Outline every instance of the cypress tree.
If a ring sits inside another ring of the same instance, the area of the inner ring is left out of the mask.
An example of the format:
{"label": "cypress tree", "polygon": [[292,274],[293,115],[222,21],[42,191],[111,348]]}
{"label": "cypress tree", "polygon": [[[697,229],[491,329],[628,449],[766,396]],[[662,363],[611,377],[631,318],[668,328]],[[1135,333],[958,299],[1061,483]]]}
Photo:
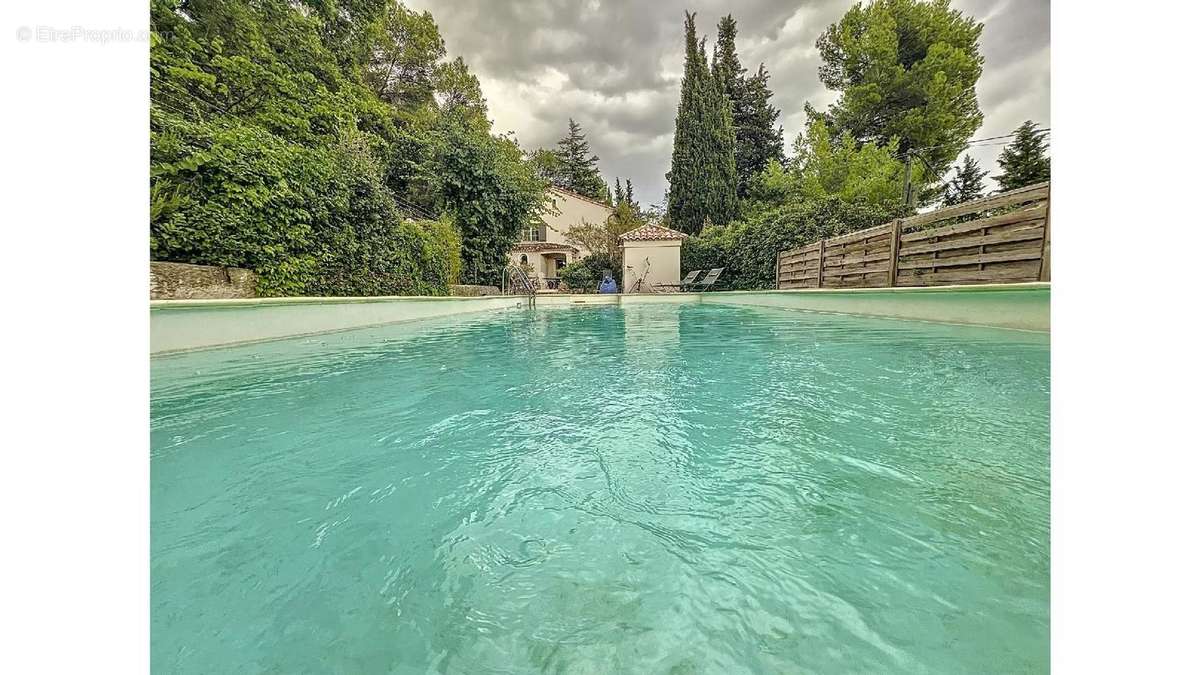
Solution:
{"label": "cypress tree", "polygon": [[944,205],[949,206],[960,204],[982,197],[984,193],[984,182],[987,172],[982,170],[976,160],[969,155],[965,155],[963,165],[955,167],[955,175],[950,181],[943,200]]}
{"label": "cypress tree", "polygon": [[1016,130],[1014,139],[1006,146],[999,156],[998,163],[1004,173],[996,177],[1002,191],[1007,191],[1033,184],[1050,180],[1050,159],[1046,154],[1047,148],[1043,132],[1038,130],[1033,122],[1027,120]]}
{"label": "cypress tree", "polygon": [[633,193],[631,182],[629,179],[626,179],[625,184],[625,198],[626,202],[632,206],[634,204]]}
{"label": "cypress tree", "polygon": [[689,233],[698,233],[707,221],[723,226],[735,216],[737,175],[734,151],[735,143],[730,105],[718,79],[709,68],[704,51],[704,41],[697,42],[694,22],[695,14],[685,12],[685,63],[680,102],[677,113],[668,198],[668,217],[673,227]]}
{"label": "cypress tree", "polygon": [[746,69],[742,67],[736,52],[735,40],[737,31],[736,22],[730,14],[721,19],[718,28],[718,34],[713,59],[713,74],[721,88],[729,99],[735,112],[738,104],[744,100],[746,82],[745,77]]}
{"label": "cypress tree", "polygon": [[623,202],[628,201],[624,193],[621,181],[618,175],[615,182],[616,188],[616,203],[619,204]]}

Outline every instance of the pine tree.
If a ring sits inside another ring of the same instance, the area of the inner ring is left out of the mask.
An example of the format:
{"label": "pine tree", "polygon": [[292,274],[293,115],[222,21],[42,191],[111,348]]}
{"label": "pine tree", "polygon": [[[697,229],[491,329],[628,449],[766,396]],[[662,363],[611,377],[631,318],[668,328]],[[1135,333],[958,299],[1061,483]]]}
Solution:
{"label": "pine tree", "polygon": [[945,206],[960,204],[982,197],[984,193],[984,180],[988,172],[981,170],[980,166],[976,160],[969,155],[965,155],[962,166],[955,166],[955,175],[947,186],[943,200]]}
{"label": "pine tree", "polygon": [[780,111],[768,103],[772,93],[767,86],[769,75],[762,63],[755,75],[748,78],[737,56],[735,42],[737,31],[736,22],[730,14],[720,20],[712,72],[729,101],[735,136],[735,159],[737,174],[737,193],[739,198],[745,198],[752,177],[764,169],[771,159],[784,160],[782,127],[775,127]]}
{"label": "pine tree", "polygon": [[780,115],[780,110],[770,104],[771,92],[767,85],[770,76],[764,65],[760,64],[757,73],[747,81],[747,101],[741,124],[738,128],[739,139],[738,144],[739,189],[748,184],[752,177],[763,170],[772,160],[784,162],[784,152],[783,127],[776,124]]}
{"label": "pine tree", "polygon": [[598,156],[591,153],[585,134],[580,124],[569,118],[568,134],[558,141],[558,149],[554,152],[561,161],[561,179],[554,182],[557,186],[594,199],[611,201],[611,195],[597,168]]}
{"label": "pine tree", "polygon": [[696,41],[695,14],[685,12],[685,66],[676,121],[671,170],[667,176],[670,183],[668,194],[668,218],[671,226],[689,233],[698,233],[707,221],[723,226],[736,215],[736,183],[735,139],[730,105],[717,76],[710,70],[705,56],[704,41]]}
{"label": "pine tree", "polygon": [[855,3],[838,22],[829,26],[816,42],[823,61],[817,75],[828,88],[841,93],[836,103],[824,114],[806,106],[811,115],[822,115],[835,138],[848,131],[858,142],[883,145],[898,137],[901,154],[918,149],[938,174],[947,170],[983,121],[975,89],[984,67],[979,41],[984,25],[952,6],[950,0],[877,0]]}
{"label": "pine tree", "polygon": [[998,163],[1003,173],[995,178],[1003,192],[1050,180],[1050,159],[1046,154],[1047,148],[1044,131],[1038,130],[1032,121],[1027,120],[1014,132],[1015,136],[999,155]]}

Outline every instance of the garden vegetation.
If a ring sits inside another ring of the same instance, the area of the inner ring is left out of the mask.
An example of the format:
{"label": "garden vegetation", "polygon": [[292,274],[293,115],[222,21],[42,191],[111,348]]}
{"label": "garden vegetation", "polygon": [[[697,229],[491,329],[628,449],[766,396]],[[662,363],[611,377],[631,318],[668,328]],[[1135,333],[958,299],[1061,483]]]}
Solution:
{"label": "garden vegetation", "polygon": [[452,282],[498,284],[508,250],[543,207],[545,185],[512,138],[492,133],[478,82],[461,59],[449,60],[433,17],[390,0],[151,0],[151,259],[242,267],[258,272],[261,295],[322,295],[445,294]]}
{"label": "garden vegetation", "polygon": [[[682,244],[682,268],[688,270],[724,267],[722,286],[737,289],[773,288],[777,252],[867,227],[910,214],[920,205],[960,203],[983,196],[984,173],[968,155],[948,184],[940,180],[983,122],[974,89],[984,67],[978,41],[984,26],[941,0],[880,0],[855,5],[819,37],[816,46],[823,60],[818,76],[839,98],[823,113],[806,104],[807,126],[794,142],[792,157],[785,159],[764,65],[750,78],[740,64],[735,49],[736,23],[729,15],[721,20],[711,68],[704,61],[704,39],[697,40],[693,13],[685,15],[685,73],[676,125],[675,148],[669,179],[667,224],[693,235]],[[1049,179],[1049,160],[1042,135],[1027,121],[999,160],[1005,173],[996,180],[1006,190]],[[728,144],[731,125],[735,142]]]}

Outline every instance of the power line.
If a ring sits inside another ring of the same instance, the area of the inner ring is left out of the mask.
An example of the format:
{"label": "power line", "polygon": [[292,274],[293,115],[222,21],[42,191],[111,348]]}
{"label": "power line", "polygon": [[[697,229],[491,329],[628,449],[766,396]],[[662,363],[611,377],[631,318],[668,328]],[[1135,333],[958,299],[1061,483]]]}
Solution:
{"label": "power line", "polygon": [[[965,142],[968,147],[977,144],[983,143],[989,141],[995,141],[1001,139],[1010,138],[1016,136],[1018,132],[1010,132],[1012,133],[1002,135],[978,139],[972,139]],[[925,151],[951,146],[958,145],[957,143],[949,142],[936,145],[923,147],[918,150]],[[1035,134],[1047,134],[1052,130],[1048,127],[1033,130]]]}
{"label": "power line", "polygon": [[436,220],[437,217],[424,208],[405,199],[397,195],[392,195],[397,203],[406,210],[417,214],[425,219]]}
{"label": "power line", "polygon": [[[915,149],[910,149],[904,153],[903,157],[906,167],[904,182],[904,193],[907,200],[914,187],[911,183],[910,175],[911,169],[911,157],[916,156],[929,169],[931,178],[940,184],[941,189],[946,189],[951,186],[942,176],[950,170],[939,174],[929,161],[925,158],[921,152]],[[1017,131],[1009,134],[968,141],[967,146],[976,148],[1002,146],[1008,145],[1009,141],[995,142],[1001,139],[1010,138],[1017,135]],[[1034,133],[1040,138],[1047,138],[1051,131],[1049,127],[1041,129],[1035,129]],[[942,144],[942,145],[923,148],[924,151],[952,144]]]}
{"label": "power line", "polygon": [[[174,96],[181,96],[190,101],[201,104],[209,109],[213,112],[219,112],[228,115],[234,115],[230,111],[206,99],[200,97],[185,88],[175,85],[169,80],[160,79],[151,81],[152,94],[156,85],[160,88],[159,95],[168,94]],[[166,87],[166,91],[161,91],[162,87]]]}
{"label": "power line", "polygon": [[[974,139],[967,142],[968,145],[1012,137],[1017,135],[1017,131],[1003,135],[980,139]],[[1048,127],[1039,129],[1035,128],[1032,133],[1039,134],[1047,134],[1052,130]]]}
{"label": "power line", "polygon": [[173,105],[168,104],[167,102],[160,98],[160,99],[152,101],[152,105],[175,113],[183,116],[186,118],[194,116],[196,112],[195,110],[187,111],[183,110]]}

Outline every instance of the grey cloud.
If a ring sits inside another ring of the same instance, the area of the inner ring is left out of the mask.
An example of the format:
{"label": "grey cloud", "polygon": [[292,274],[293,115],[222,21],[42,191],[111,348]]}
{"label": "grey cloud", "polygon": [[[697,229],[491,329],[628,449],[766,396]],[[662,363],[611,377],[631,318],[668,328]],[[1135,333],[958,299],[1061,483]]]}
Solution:
{"label": "grey cloud", "polygon": [[[481,81],[497,131],[515,131],[524,148],[551,147],[565,131],[568,116],[582,123],[606,180],[630,178],[641,203],[660,202],[665,190],[682,63],[684,10],[697,11],[697,32],[708,36],[711,49],[720,17],[731,12],[738,21],[738,55],[749,70],[765,62],[789,145],[804,123],[803,106],[807,100],[822,108],[836,98],[816,79],[820,58],[815,49],[816,37],[854,3],[849,0],[809,0],[729,2],[725,0],[638,2],[634,0],[452,0],[407,0],[409,7],[432,11],[445,39],[450,56],[462,55]],[[1026,118],[1049,122],[1049,3],[1044,0],[957,0],[955,7],[985,23],[982,47],[987,64],[978,89],[986,120],[979,136],[1006,134]],[[1000,148],[987,147],[971,151],[989,167]]]}

